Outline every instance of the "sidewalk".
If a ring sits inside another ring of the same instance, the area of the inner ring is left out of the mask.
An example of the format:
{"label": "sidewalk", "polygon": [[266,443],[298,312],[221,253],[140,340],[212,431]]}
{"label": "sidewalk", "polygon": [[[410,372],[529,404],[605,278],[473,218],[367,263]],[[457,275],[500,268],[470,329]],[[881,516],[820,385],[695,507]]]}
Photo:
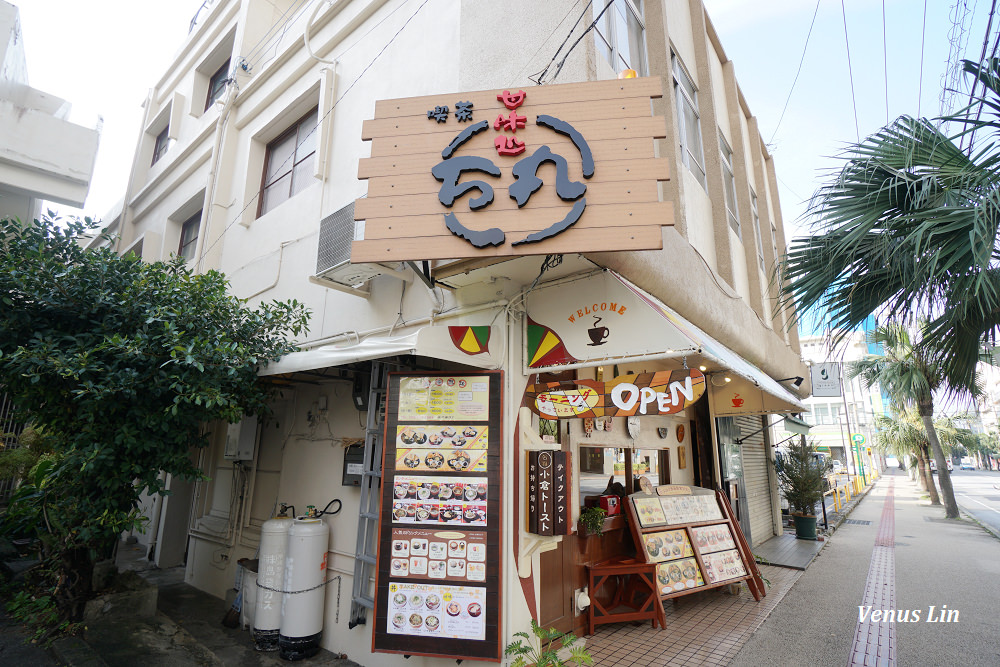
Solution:
{"label": "sidewalk", "polygon": [[[1000,664],[1000,650],[996,638],[996,601],[1000,586],[1000,542],[972,521],[944,519],[944,509],[921,498],[915,483],[897,471],[889,469],[829,540],[828,545],[733,660],[732,665],[849,665],[858,664],[914,666],[960,664],[979,665]],[[908,612],[909,623],[891,623],[869,617],[859,623],[859,606]],[[936,622],[944,609],[959,612],[951,623]],[[917,611],[921,620],[912,623]]]}

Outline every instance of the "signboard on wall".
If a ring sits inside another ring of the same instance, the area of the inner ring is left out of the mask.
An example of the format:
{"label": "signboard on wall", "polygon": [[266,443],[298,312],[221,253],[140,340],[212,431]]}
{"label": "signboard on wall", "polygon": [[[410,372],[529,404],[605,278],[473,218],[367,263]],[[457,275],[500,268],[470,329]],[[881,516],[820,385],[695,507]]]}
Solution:
{"label": "signboard on wall", "polygon": [[528,89],[500,89],[378,101],[374,119],[364,122],[362,139],[371,141],[371,157],[360,160],[359,178],[368,180],[367,197],[355,201],[355,215],[361,232],[352,247],[351,262],[451,259],[662,248],[661,226],[673,224],[673,204],[659,201],[657,182],[669,179],[669,160],[655,157],[653,139],[665,137],[665,118],[651,116],[650,98],[663,97],[660,77],[553,85]]}
{"label": "signboard on wall", "polygon": [[387,393],[378,557],[378,571],[372,651],[498,661],[501,656],[500,615],[501,611],[502,441],[502,371],[420,374],[391,373]]}
{"label": "signboard on wall", "polygon": [[699,400],[705,391],[706,380],[703,373],[696,369],[678,369],[670,371],[623,375],[606,382],[590,380],[573,380],[529,385],[526,389],[530,409],[543,419],[592,418],[608,416],[623,416],[667,415],[679,412]]}
{"label": "signboard on wall", "polygon": [[812,388],[812,395],[815,397],[841,397],[840,363],[836,362],[827,362],[829,363],[814,364],[810,369]]}
{"label": "signboard on wall", "polygon": [[554,450],[534,450],[527,452],[528,488],[527,492],[528,504],[527,518],[528,532],[546,536],[570,534],[570,486],[571,456],[569,452]]}

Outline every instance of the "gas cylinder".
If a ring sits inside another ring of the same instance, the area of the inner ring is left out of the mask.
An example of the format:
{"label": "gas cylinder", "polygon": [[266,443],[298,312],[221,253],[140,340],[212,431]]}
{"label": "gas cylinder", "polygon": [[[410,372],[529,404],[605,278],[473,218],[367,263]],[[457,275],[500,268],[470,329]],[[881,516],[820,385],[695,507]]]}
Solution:
{"label": "gas cylinder", "polygon": [[297,660],[310,657],[319,651],[322,632],[326,589],[323,584],[326,577],[329,529],[319,516],[306,516],[296,518],[289,529],[285,563],[284,592],[282,596],[282,610],[279,638],[279,656],[286,660]]}
{"label": "gas cylinder", "polygon": [[273,651],[278,649],[278,638],[281,621],[281,593],[284,582],[286,551],[289,529],[293,522],[292,518],[281,514],[264,522],[261,528],[261,535],[258,570],[256,582],[257,587],[253,627],[253,637],[256,651]]}

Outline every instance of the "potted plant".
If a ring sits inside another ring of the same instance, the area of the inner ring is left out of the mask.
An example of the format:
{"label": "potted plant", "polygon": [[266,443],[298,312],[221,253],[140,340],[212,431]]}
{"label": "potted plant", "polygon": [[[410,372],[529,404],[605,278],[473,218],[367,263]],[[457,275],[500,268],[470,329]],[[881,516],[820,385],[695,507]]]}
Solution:
{"label": "potted plant", "polygon": [[[593,659],[583,646],[573,646],[579,637],[572,633],[564,634],[554,629],[544,629],[532,618],[531,625],[533,637],[525,632],[518,632],[513,635],[519,638],[506,646],[505,657],[516,656],[510,667],[565,667],[569,665],[593,665]],[[564,658],[558,654],[564,649],[568,649],[568,656]]]}
{"label": "potted plant", "polygon": [[815,505],[822,500],[824,485],[831,465],[822,456],[815,453],[802,436],[797,444],[791,445],[783,457],[780,466],[775,466],[782,493],[787,501],[796,526],[796,538],[816,540],[816,524]]}
{"label": "potted plant", "polygon": [[606,511],[599,507],[585,507],[580,514],[580,522],[585,529],[587,535],[602,535]]}

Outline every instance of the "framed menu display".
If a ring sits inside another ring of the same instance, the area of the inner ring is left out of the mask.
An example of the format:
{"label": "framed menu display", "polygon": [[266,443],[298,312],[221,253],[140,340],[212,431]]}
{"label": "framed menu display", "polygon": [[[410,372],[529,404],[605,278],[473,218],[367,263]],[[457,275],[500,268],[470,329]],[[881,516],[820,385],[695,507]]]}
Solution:
{"label": "framed menu display", "polygon": [[502,438],[502,371],[450,373],[390,373],[386,400],[377,578],[372,650],[378,652],[496,661],[502,658],[500,623],[501,614]]}
{"label": "framed menu display", "polygon": [[656,493],[639,492],[628,497],[627,508],[630,526],[641,558],[656,565],[656,584],[661,600],[676,597],[695,591],[745,581],[754,597],[758,601],[766,594],[760,574],[749,548],[724,494],[697,487],[669,485],[656,488]]}

